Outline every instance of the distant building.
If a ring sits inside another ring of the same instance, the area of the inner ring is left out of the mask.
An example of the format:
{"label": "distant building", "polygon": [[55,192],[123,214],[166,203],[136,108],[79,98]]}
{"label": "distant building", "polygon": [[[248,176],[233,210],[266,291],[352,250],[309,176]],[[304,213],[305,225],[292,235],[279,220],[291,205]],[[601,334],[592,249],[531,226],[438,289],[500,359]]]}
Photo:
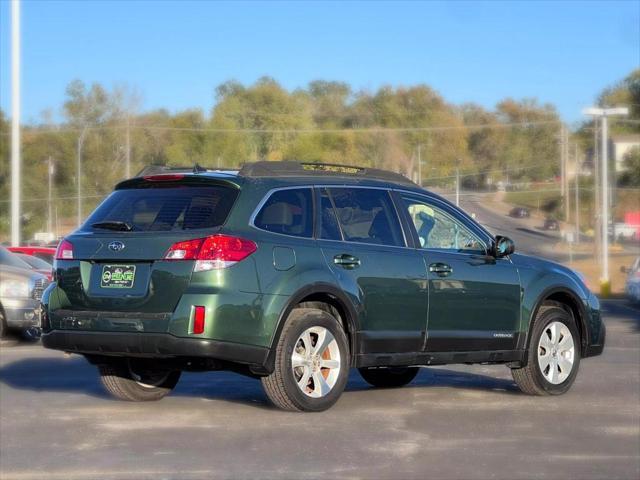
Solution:
{"label": "distant building", "polygon": [[624,158],[627,152],[628,152],[634,147],[640,147],[640,134],[620,134],[618,135],[613,135],[610,140],[610,151],[615,161],[615,171],[620,172],[626,170],[624,163]]}

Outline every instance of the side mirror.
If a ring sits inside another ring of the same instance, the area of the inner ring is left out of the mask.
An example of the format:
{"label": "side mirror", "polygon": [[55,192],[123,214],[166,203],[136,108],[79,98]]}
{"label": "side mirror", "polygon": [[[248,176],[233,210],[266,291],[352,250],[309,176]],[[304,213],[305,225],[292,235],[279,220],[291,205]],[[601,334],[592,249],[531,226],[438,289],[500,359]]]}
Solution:
{"label": "side mirror", "polygon": [[497,258],[501,258],[509,255],[514,253],[515,249],[515,245],[514,241],[507,237],[498,235],[495,240],[494,247],[494,256]]}

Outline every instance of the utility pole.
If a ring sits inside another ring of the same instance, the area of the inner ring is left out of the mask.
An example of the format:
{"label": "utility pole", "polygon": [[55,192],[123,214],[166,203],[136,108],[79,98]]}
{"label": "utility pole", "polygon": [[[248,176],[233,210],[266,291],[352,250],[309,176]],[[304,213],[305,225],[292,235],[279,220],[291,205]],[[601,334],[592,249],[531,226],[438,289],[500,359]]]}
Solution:
{"label": "utility pole", "polygon": [[459,166],[456,166],[456,206],[459,206],[460,192],[460,183],[459,170]]}
{"label": "utility pole", "polygon": [[580,242],[580,218],[579,195],[579,181],[580,165],[578,153],[578,145],[577,141],[574,145],[575,172],[575,219],[576,237],[575,241],[578,245]]}
{"label": "utility pole", "polygon": [[131,178],[130,163],[130,154],[131,150],[130,141],[130,118],[127,113],[126,130],[126,143],[125,172],[125,176],[127,179]]}
{"label": "utility pole", "polygon": [[560,155],[561,177],[561,196],[563,204],[565,200],[565,178],[566,174],[565,169],[565,161],[564,156],[565,152],[564,148],[565,128],[564,124],[561,124],[559,145],[560,149]]}
{"label": "utility pole", "polygon": [[567,222],[570,222],[571,204],[570,206],[571,199],[570,192],[569,169],[569,131],[565,127],[565,140],[564,144],[565,152],[564,156],[565,162],[565,192],[566,196],[565,211],[565,218]]}
{"label": "utility pole", "polygon": [[85,125],[78,138],[77,143],[77,227],[80,227],[82,220],[82,209],[81,186],[82,164],[81,160],[82,154],[82,150],[85,138],[87,131],[87,126]]}
{"label": "utility pole", "polygon": [[11,81],[12,103],[11,156],[11,244],[14,246],[19,246],[21,238],[21,204],[20,206],[21,194],[20,190],[21,184],[21,150],[20,127],[20,110],[21,106],[20,93],[20,0],[12,0],[11,5]]}
{"label": "utility pole", "polygon": [[598,233],[600,232],[601,221],[600,202],[599,174],[600,166],[599,168],[598,129],[598,118],[593,118],[594,132],[594,153],[593,157],[594,169],[594,210],[595,214],[594,231],[596,233],[595,237],[596,257],[600,264],[602,260],[602,253],[600,241],[601,237]]}
{"label": "utility pole", "polygon": [[422,187],[422,168],[421,153],[421,149],[422,145],[418,143],[417,148],[417,161],[418,181],[418,185]]}
{"label": "utility pole", "polygon": [[53,182],[54,168],[51,155],[48,158],[48,207],[47,228],[47,232],[50,233],[53,231],[53,225],[52,202],[52,188]]}
{"label": "utility pole", "polygon": [[601,128],[602,176],[602,226],[601,230],[602,240],[602,271],[600,283],[601,283],[601,295],[605,297],[609,296],[611,288],[609,273],[609,253],[608,249],[609,237],[608,233],[609,221],[609,204],[608,153],[608,117],[618,115],[628,115],[628,107],[606,108],[599,108],[591,107],[583,110],[583,114],[590,115],[601,118],[602,125]]}

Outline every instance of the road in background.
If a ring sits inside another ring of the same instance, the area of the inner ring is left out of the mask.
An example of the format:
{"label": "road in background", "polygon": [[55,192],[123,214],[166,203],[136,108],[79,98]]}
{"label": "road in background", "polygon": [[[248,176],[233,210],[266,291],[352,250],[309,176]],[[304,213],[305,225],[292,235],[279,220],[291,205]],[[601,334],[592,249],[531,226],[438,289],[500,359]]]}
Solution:
{"label": "road in background", "polygon": [[477,221],[493,233],[507,236],[515,241],[517,252],[539,256],[557,261],[564,261],[564,255],[554,253],[551,246],[561,240],[558,232],[548,232],[532,226],[532,221],[528,219],[524,220],[510,217],[487,206],[486,196],[481,194],[466,194],[461,198],[460,207],[470,214],[475,213]]}
{"label": "road in background", "polygon": [[640,477],[640,311],[618,300],[603,303],[608,334],[604,355],[582,361],[574,389],[561,397],[532,397],[519,393],[505,366],[453,366],[424,368],[410,387],[387,390],[371,388],[353,371],[345,394],[331,410],[316,415],[280,412],[269,405],[258,381],[227,372],[184,374],[174,393],[158,403],[126,403],[108,398],[99,383],[96,369],[79,356],[64,357],[60,352],[46,350],[36,345],[0,349],[0,476],[3,480],[39,478],[54,479],[265,478],[302,479],[319,478],[486,479],[535,479],[540,478],[627,479]]}

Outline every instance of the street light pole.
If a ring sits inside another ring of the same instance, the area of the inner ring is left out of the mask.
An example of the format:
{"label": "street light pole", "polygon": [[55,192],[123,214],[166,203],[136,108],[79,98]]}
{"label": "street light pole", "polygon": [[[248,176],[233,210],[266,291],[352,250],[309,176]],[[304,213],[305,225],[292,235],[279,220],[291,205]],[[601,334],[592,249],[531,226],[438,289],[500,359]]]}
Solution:
{"label": "street light pole", "polygon": [[608,233],[609,221],[609,194],[608,163],[608,117],[619,115],[628,115],[628,107],[604,108],[599,108],[591,107],[583,110],[583,114],[601,118],[602,123],[601,128],[602,133],[601,140],[601,151],[602,165],[601,169],[602,183],[601,191],[602,201],[602,219],[601,224],[602,246],[602,261],[601,286],[601,295],[605,297],[609,295],[611,289],[609,273],[609,253],[608,249],[609,237]]}
{"label": "street light pole", "polygon": [[20,203],[21,195],[20,191],[21,183],[21,160],[20,119],[20,0],[12,0],[11,5],[11,81],[12,103],[11,148],[11,244],[14,246],[19,246],[21,233],[21,223],[20,219],[21,213]]}
{"label": "street light pole", "polygon": [[580,165],[578,153],[578,145],[576,142],[574,145],[575,171],[575,217],[576,237],[575,241],[577,245],[580,243],[580,217],[579,194],[579,183]]}
{"label": "street light pole", "polygon": [[610,290],[609,267],[609,237],[608,233],[609,225],[609,206],[608,153],[607,136],[608,138],[608,123],[606,113],[602,117],[602,135],[601,139],[602,149],[602,236],[603,262],[602,261],[601,289],[603,294],[608,294]]}

